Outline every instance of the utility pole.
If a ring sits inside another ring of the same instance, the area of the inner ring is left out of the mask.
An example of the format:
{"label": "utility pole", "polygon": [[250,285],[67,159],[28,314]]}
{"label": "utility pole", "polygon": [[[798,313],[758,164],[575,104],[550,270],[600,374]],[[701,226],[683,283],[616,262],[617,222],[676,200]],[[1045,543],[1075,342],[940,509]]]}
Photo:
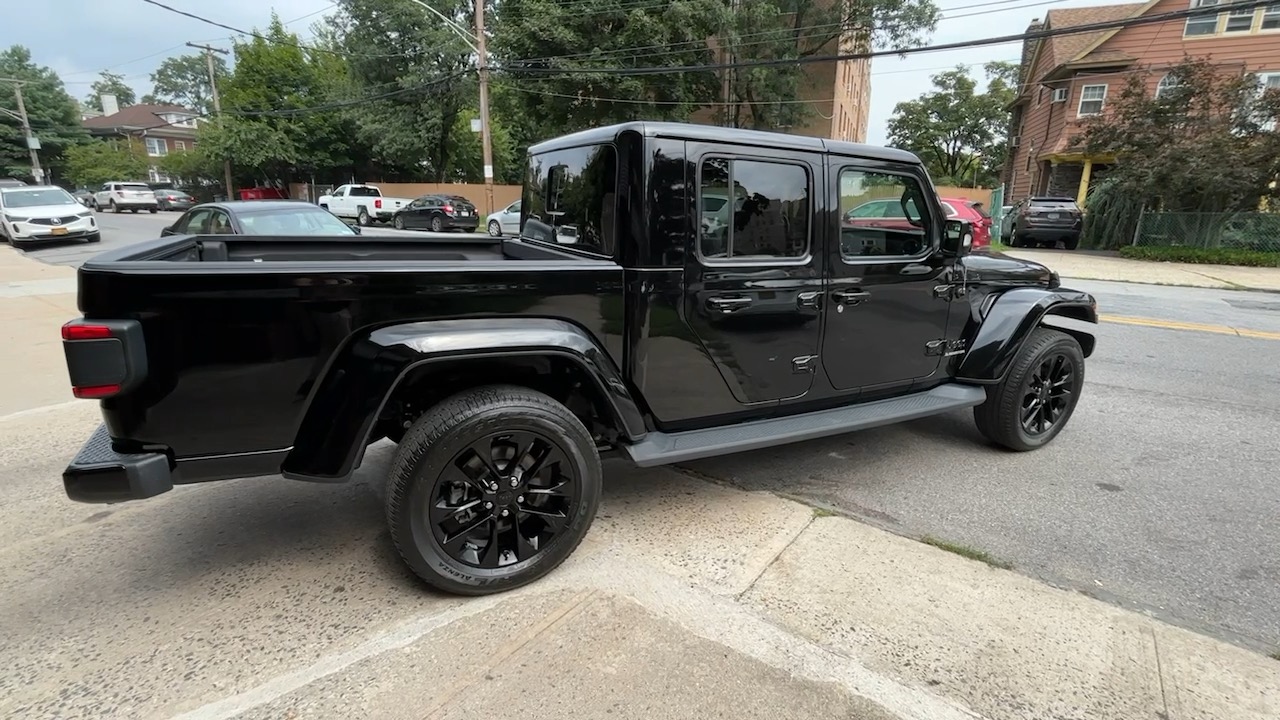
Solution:
{"label": "utility pole", "polygon": [[22,80],[7,78],[0,78],[0,82],[10,82],[14,87],[17,109],[17,116],[27,144],[30,156],[32,168],[32,175],[36,182],[41,185],[46,184],[43,172],[39,162],[38,151],[38,142],[32,133],[28,117],[26,112],[21,88],[26,83]]}
{"label": "utility pole", "polygon": [[[187,42],[186,45],[193,48],[204,50],[211,91],[211,96],[215,113],[220,119],[222,114],[216,82],[216,78],[213,60],[213,53],[217,52],[227,56],[229,51],[205,45]],[[233,194],[232,171],[231,162],[228,157],[224,162],[224,176],[226,191],[226,199],[229,201],[234,199]]]}
{"label": "utility pole", "polygon": [[493,167],[488,86],[489,79],[484,24],[484,0],[475,0],[475,18],[479,82],[479,97],[484,180],[486,192],[486,216],[494,211]]}

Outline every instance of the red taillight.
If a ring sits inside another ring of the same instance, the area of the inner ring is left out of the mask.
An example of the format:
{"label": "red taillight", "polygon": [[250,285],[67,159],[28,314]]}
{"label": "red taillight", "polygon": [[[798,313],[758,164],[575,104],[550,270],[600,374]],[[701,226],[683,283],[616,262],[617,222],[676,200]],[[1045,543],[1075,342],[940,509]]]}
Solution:
{"label": "red taillight", "polygon": [[62,326],[62,338],[65,340],[86,340],[107,339],[112,337],[112,333],[111,329],[102,325],[84,324],[79,324],[72,322]]}
{"label": "red taillight", "polygon": [[99,399],[114,396],[120,392],[121,386],[117,384],[105,385],[77,387],[73,386],[72,390],[75,397],[82,399]]}
{"label": "red taillight", "polygon": [[443,211],[447,214],[453,214],[454,210],[453,206],[451,205],[446,205],[443,207]]}
{"label": "red taillight", "polygon": [[379,199],[375,199],[374,203],[376,209],[381,209],[382,207],[382,201],[379,197]]}
{"label": "red taillight", "polygon": [[167,199],[172,201],[178,199],[174,196],[170,195],[171,196],[167,196]]}

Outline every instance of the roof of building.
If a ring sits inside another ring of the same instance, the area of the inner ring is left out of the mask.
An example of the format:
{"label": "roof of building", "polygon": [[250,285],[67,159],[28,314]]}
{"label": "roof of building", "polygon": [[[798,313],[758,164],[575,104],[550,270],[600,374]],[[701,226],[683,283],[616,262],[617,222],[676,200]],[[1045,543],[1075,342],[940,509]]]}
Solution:
{"label": "roof of building", "polygon": [[[1147,7],[1149,3],[1139,2],[1120,4],[1049,10],[1046,15],[1048,28],[1059,30],[1066,28],[1125,19]],[[1042,51],[1050,53],[1050,68],[1056,68],[1075,59],[1078,55],[1107,34],[1111,30],[1099,30],[1091,32],[1056,36],[1045,39],[1046,44]]]}
{"label": "roof of building", "polygon": [[170,123],[163,118],[161,114],[179,113],[198,117],[198,112],[178,105],[162,104],[138,104],[121,108],[117,113],[88,118],[82,121],[85,128],[110,129],[124,127],[142,129],[152,129],[169,127]]}

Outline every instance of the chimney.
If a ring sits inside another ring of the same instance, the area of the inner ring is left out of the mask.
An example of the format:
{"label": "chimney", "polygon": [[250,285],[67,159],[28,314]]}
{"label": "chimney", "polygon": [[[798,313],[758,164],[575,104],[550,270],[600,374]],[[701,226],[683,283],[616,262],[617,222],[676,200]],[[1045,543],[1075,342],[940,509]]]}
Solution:
{"label": "chimney", "polygon": [[[1020,64],[1019,81],[1020,91],[1024,89],[1028,83],[1033,79],[1025,76],[1031,72],[1030,64],[1038,45],[1043,39],[1037,38],[1024,40]],[[1026,29],[1026,33],[1037,32],[1046,29],[1046,23],[1037,18],[1031,21]]]}
{"label": "chimney", "polygon": [[110,116],[118,113],[120,109],[116,96],[113,94],[101,94],[100,99],[104,116]]}

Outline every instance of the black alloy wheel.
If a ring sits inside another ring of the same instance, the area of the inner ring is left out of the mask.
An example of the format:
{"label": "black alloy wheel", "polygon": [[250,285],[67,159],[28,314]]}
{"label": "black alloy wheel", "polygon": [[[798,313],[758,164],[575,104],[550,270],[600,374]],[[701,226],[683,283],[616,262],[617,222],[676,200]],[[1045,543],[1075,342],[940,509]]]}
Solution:
{"label": "black alloy wheel", "polygon": [[1046,445],[1065,427],[1077,404],[1083,387],[1085,367],[1083,353],[1077,340],[1066,332],[1046,327],[1038,327],[1026,341],[1002,382],[989,388],[987,401],[974,408],[975,423],[982,434],[996,444],[1015,451],[1029,451]]}
{"label": "black alloy wheel", "polygon": [[562,404],[541,393],[519,386],[488,386],[466,391],[427,410],[399,442],[386,497],[390,533],[403,559],[420,578],[437,589],[459,594],[478,595],[505,591],[536,580],[557,567],[578,546],[593,521],[600,497],[602,472],[594,440],[578,418]]}

